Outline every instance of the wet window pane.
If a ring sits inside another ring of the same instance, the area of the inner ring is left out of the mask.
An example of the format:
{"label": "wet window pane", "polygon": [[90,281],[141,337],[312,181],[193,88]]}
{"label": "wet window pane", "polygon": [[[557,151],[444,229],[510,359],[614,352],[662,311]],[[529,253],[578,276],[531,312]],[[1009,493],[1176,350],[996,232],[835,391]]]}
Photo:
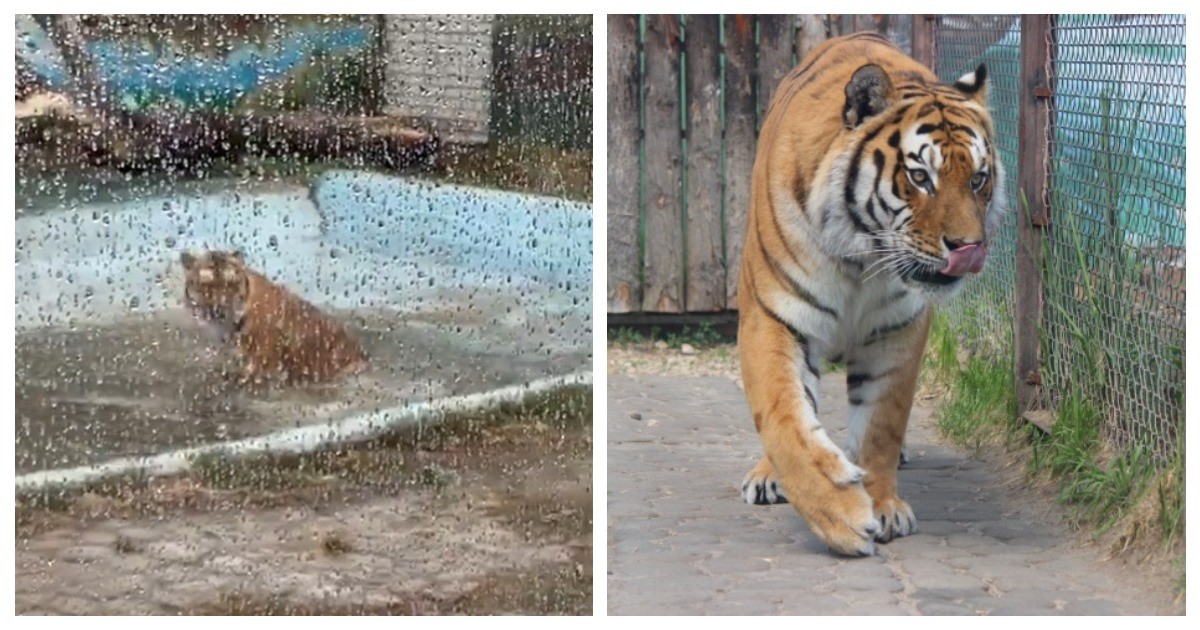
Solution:
{"label": "wet window pane", "polygon": [[23,614],[288,614],[590,613],[592,576],[591,16],[418,15],[250,16],[17,15],[16,339],[17,611]]}

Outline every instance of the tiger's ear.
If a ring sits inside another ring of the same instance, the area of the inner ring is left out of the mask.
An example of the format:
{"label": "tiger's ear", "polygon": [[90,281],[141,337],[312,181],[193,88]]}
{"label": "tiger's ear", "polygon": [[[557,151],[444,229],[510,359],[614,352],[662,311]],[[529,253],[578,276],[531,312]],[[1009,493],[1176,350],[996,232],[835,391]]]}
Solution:
{"label": "tiger's ear", "polygon": [[975,71],[966,73],[955,82],[952,86],[976,102],[981,105],[986,105],[986,100],[987,84],[986,86],[987,72],[985,64],[980,64]]}
{"label": "tiger's ear", "polygon": [[190,269],[194,265],[196,261],[196,257],[192,253],[188,251],[181,252],[180,260],[182,264],[185,269]]}
{"label": "tiger's ear", "polygon": [[852,129],[860,125],[867,119],[882,112],[891,104],[893,93],[893,86],[885,71],[876,64],[867,64],[857,70],[845,88],[846,100],[843,111],[843,121],[846,128]]}
{"label": "tiger's ear", "polygon": [[244,253],[239,249],[237,250],[233,250],[223,253],[222,260],[225,264],[236,266],[245,266]]}

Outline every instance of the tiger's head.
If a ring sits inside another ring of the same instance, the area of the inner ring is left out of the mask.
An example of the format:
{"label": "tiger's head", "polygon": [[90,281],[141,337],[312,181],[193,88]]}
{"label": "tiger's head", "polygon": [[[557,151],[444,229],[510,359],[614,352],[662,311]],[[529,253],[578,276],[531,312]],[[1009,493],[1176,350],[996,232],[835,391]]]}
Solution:
{"label": "tiger's head", "polygon": [[832,163],[825,218],[832,221],[837,252],[862,264],[865,276],[892,272],[905,284],[933,295],[953,290],[967,274],[983,271],[990,243],[1004,208],[1004,174],[994,138],[994,126],[986,107],[986,68],[982,65],[951,85],[931,84],[915,73],[908,81],[895,83],[881,67],[870,63],[858,69],[846,85],[843,114],[846,142]]}
{"label": "tiger's head", "polygon": [[249,291],[249,277],[242,252],[237,251],[210,251],[196,255],[189,252],[183,252],[180,259],[185,271],[185,302],[192,314],[199,319],[234,322],[242,316]]}

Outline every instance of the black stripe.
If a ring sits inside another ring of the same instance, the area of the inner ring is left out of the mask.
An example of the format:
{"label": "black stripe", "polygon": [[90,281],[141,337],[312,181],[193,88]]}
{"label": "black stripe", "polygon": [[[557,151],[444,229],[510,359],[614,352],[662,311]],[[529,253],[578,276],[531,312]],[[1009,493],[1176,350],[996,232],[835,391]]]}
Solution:
{"label": "black stripe", "polygon": [[851,406],[860,406],[864,405],[865,401],[862,397],[852,395],[848,397],[848,401]]}
{"label": "black stripe", "polygon": [[862,140],[857,146],[849,168],[848,176],[845,184],[844,197],[848,205],[853,205],[855,202],[854,185],[856,182],[860,168],[859,163],[862,159],[866,146],[871,142],[882,132],[884,125],[879,125],[864,136]]}
{"label": "black stripe", "polygon": [[[807,270],[807,267],[801,263],[796,255],[792,250],[789,241],[785,236],[778,218],[775,205],[772,203],[769,208],[770,214],[775,231],[783,245],[784,249],[794,264],[798,267]],[[756,224],[756,232],[760,245],[760,249],[765,248],[759,226]]]}
{"label": "black stripe", "polygon": [[763,244],[761,237],[759,237],[760,253],[769,264],[773,272],[777,277],[781,276],[787,283],[798,298],[804,301],[817,310],[828,314],[836,319],[840,316],[837,311],[821,303],[816,296],[803,287],[789,274],[782,267],[778,262],[767,253]]}
{"label": "black stripe", "polygon": [[874,378],[872,375],[865,373],[859,373],[847,372],[846,381],[847,389],[851,392]]}
{"label": "black stripe", "polygon": [[852,393],[857,389],[869,382],[881,379],[891,375],[897,368],[888,369],[878,374],[874,374],[859,372],[855,372],[848,368],[846,379],[847,388],[848,392]]}
{"label": "black stripe", "polygon": [[917,128],[916,133],[920,135],[924,135],[943,128],[943,125],[940,124],[936,125],[928,123],[924,123]]}
{"label": "black stripe", "polygon": [[874,329],[863,343],[864,346],[873,344],[896,332],[906,328],[917,320],[925,311],[925,307],[923,305],[913,316],[901,322]]}
{"label": "black stripe", "polygon": [[874,209],[874,205],[873,198],[869,198],[865,204],[865,208],[868,214],[875,223],[882,228],[883,224],[875,214]]}
{"label": "black stripe", "polygon": [[[876,178],[872,190],[874,191],[873,196],[878,196],[880,186],[885,163],[885,156],[882,150],[876,149],[873,156],[874,164],[876,168]],[[881,229],[885,226],[874,213],[874,205],[871,198],[868,198],[866,208],[871,217]]]}
{"label": "black stripe", "polygon": [[811,351],[811,346],[805,346],[805,358],[806,366],[811,374],[819,378],[821,376],[819,364],[814,363]]}
{"label": "black stripe", "polygon": [[[876,195],[876,197],[880,206],[894,217],[898,215],[904,208],[906,206],[901,206],[898,208],[892,208],[885,203],[880,196]],[[894,192],[899,192],[895,190],[895,185],[893,185]],[[900,195],[895,195],[898,197]]]}
{"label": "black stripe", "polygon": [[861,143],[857,148],[849,167],[843,193],[844,199],[848,206],[853,206],[855,203],[855,194],[854,190],[860,169],[859,162],[863,148]]}
{"label": "black stripe", "polygon": [[898,147],[900,140],[900,132],[897,130],[892,133],[888,140],[888,144],[892,147]]}
{"label": "black stripe", "polygon": [[955,131],[962,131],[968,134],[973,138],[979,138],[975,132],[971,127],[963,125],[952,125],[951,128]]}
{"label": "black stripe", "polygon": [[[751,284],[752,296],[756,302],[770,318],[787,329],[795,341],[803,350],[807,356],[809,344],[807,337],[767,306],[761,299],[758,294],[752,275],[750,279]],[[806,397],[813,408],[814,414],[818,413],[817,403],[812,391],[806,384],[802,384]]]}
{"label": "black stripe", "polygon": [[857,231],[864,233],[871,233],[872,231],[862,220],[860,216],[857,213],[853,206],[848,206],[847,211]]}
{"label": "black stripe", "polygon": [[949,107],[943,113],[967,119],[976,124],[982,126],[982,121],[981,116],[972,110],[967,108]]}
{"label": "black stripe", "polygon": [[805,347],[807,346],[807,337],[767,306],[760,298],[755,290],[753,297],[755,300],[768,316],[787,329],[797,343]]}

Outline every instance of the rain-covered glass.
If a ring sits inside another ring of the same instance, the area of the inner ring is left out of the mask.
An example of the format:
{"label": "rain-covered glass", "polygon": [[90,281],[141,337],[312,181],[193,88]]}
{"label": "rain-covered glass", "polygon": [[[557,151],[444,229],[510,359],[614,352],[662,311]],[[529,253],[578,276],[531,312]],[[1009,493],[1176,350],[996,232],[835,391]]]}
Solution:
{"label": "rain-covered glass", "polygon": [[287,614],[590,613],[592,573],[591,318],[592,26],[591,16],[417,15],[272,16],[17,15],[15,270],[17,542],[16,611],[25,614]]}

